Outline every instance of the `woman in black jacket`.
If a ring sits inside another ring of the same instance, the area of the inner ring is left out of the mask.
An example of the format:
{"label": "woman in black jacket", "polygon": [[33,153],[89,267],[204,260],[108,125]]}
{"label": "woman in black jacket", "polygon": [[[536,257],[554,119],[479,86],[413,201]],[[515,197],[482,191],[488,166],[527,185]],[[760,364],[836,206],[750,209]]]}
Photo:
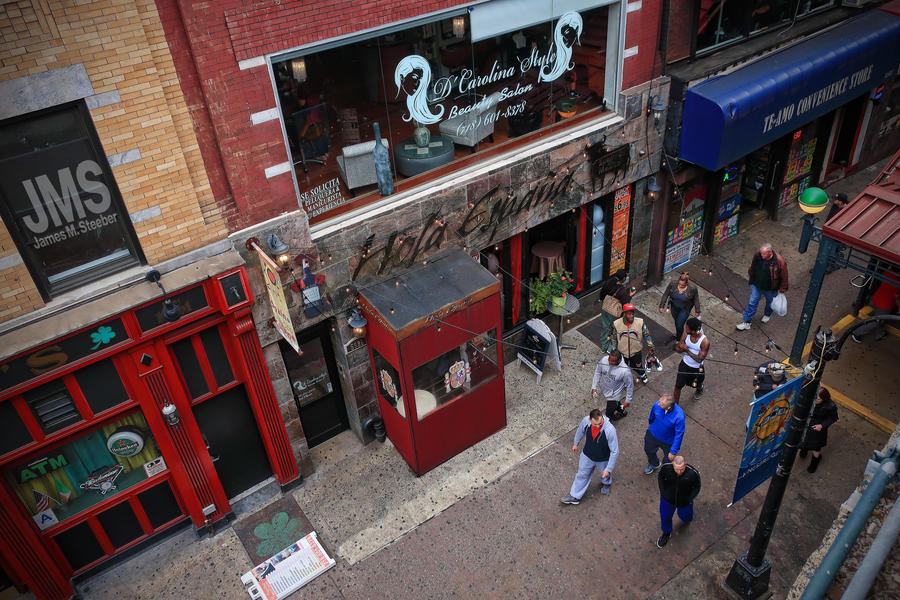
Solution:
{"label": "woman in black jacket", "polygon": [[[628,277],[628,272],[624,269],[618,269],[611,277],[604,281],[601,285],[598,302],[602,303],[607,296],[613,296],[618,302],[618,311],[614,314],[601,309],[600,326],[600,332],[608,332],[612,323],[622,314],[621,306],[631,301],[634,292],[634,288],[626,288],[625,283]],[[604,352],[608,352],[614,349],[605,335],[602,336],[601,349]]]}
{"label": "woman in black jacket", "polygon": [[821,459],[821,450],[827,443],[827,429],[838,420],[837,407],[831,399],[829,391],[825,388],[820,388],[801,444],[800,457],[805,458],[808,452],[812,451],[813,456],[807,469],[810,474],[815,472]]}
{"label": "woman in black jacket", "polygon": [[681,340],[685,323],[693,307],[694,316],[700,317],[699,293],[696,286],[690,282],[688,271],[682,271],[677,280],[670,281],[663,294],[659,306],[659,313],[664,312],[667,308],[671,310],[671,314],[675,325],[675,340]]}

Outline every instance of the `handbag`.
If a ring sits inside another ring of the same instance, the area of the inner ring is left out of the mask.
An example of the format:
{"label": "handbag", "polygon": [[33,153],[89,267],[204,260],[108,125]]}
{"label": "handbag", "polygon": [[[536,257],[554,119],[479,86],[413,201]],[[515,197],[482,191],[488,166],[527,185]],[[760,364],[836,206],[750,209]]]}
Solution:
{"label": "handbag", "polygon": [[779,316],[785,316],[787,313],[787,301],[785,295],[779,292],[773,300],[772,304],[772,308],[773,312]]}
{"label": "handbag", "polygon": [[622,312],[622,305],[616,297],[610,294],[605,297],[602,303],[602,310],[617,318],[621,316]]}

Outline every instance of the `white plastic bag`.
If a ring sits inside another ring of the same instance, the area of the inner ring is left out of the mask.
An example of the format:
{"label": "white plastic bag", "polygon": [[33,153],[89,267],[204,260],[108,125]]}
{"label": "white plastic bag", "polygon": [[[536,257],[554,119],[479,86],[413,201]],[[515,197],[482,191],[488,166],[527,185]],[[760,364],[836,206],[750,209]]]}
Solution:
{"label": "white plastic bag", "polygon": [[787,301],[785,295],[782,293],[778,293],[772,302],[772,309],[775,314],[779,316],[785,316],[787,313]]}

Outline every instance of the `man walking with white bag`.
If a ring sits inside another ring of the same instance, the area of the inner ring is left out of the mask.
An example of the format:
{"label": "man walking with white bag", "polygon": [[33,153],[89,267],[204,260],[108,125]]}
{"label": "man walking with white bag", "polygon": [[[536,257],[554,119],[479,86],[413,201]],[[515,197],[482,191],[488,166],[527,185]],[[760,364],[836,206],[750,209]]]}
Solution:
{"label": "man walking with white bag", "polygon": [[770,320],[773,310],[773,302],[777,294],[782,294],[788,290],[788,271],[785,259],[772,248],[771,244],[764,242],[753,257],[748,272],[750,291],[750,296],[743,314],[743,321],[735,326],[737,330],[749,330],[751,321],[756,313],[760,299],[764,297],[766,301],[762,322],[766,323]]}

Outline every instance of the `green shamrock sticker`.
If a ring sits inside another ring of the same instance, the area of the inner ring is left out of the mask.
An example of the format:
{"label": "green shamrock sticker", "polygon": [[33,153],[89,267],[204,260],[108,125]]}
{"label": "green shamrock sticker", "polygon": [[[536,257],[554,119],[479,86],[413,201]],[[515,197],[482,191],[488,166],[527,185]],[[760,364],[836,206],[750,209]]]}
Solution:
{"label": "green shamrock sticker", "polygon": [[257,556],[266,557],[274,555],[295,542],[301,537],[302,529],[301,520],[297,518],[290,518],[286,512],[279,512],[272,518],[271,522],[261,523],[254,528],[253,532],[256,537],[262,540],[256,547]]}
{"label": "green shamrock sticker", "polygon": [[97,331],[90,334],[91,340],[95,345],[91,347],[91,350],[95,350],[104,344],[108,344],[117,334],[108,326],[100,326]]}

